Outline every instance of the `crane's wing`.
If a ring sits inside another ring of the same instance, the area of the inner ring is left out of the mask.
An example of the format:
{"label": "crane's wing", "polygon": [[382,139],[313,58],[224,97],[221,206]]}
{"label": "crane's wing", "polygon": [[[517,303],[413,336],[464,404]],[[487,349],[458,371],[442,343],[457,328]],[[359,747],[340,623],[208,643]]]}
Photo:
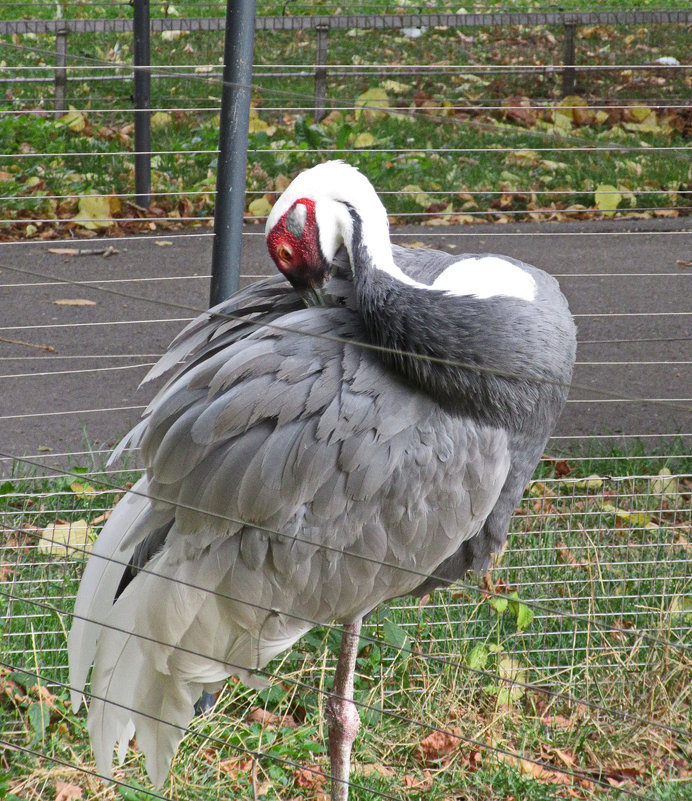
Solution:
{"label": "crane's wing", "polygon": [[151,527],[136,522],[145,513],[137,502],[102,533],[104,555],[138,552],[129,584],[123,586],[121,566],[94,567],[77,604],[95,624],[78,620],[69,638],[76,690],[80,690],[95,651],[89,728],[100,771],[109,772],[115,742],[128,739],[134,723],[152,781],[160,784],[202,688],[213,688],[232,672],[252,684],[254,673],[318,622],[353,620],[385,599],[408,592],[482,527],[496,502],[510,466],[506,432],[447,415],[432,400],[384,369],[375,353],[354,344],[364,337],[359,315],[352,308],[350,282],[333,280],[327,306],[306,309],[302,300],[270,279],[262,285],[263,298],[247,292],[242,303],[222,306],[198,319],[177,339],[163,363],[175,372],[150,406],[130,441],[140,445],[148,473],[139,488],[150,496]]}

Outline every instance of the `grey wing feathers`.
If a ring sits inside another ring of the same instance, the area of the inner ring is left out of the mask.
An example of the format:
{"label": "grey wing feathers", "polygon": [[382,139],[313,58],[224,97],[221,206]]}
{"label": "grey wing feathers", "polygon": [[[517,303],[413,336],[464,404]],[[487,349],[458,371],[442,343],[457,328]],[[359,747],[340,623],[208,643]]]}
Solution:
{"label": "grey wing feathers", "polygon": [[[250,291],[230,304],[233,320],[220,307],[190,324],[156,370],[173,372],[131,437],[133,445],[140,441],[147,474],[138,487],[154,499],[118,505],[100,538],[79,591],[77,610],[91,622],[76,622],[70,637],[71,676],[78,695],[95,654],[89,727],[100,770],[108,773],[115,744],[122,750],[135,724],[153,781],[163,782],[177,741],[193,715],[193,704],[203,689],[213,689],[231,673],[256,686],[256,672],[318,622],[355,620],[385,599],[408,593],[458,549],[459,543],[477,535],[498,499],[510,466],[507,433],[446,414],[429,397],[385,371],[374,353],[346,343],[364,336],[359,319],[350,309],[349,282],[334,280],[334,304],[305,312],[303,300],[279,281],[263,282],[259,300]],[[151,554],[144,571],[136,557],[131,580],[112,606],[123,568],[113,563],[98,564],[102,553],[126,561],[139,542],[139,556]],[[282,328],[257,327],[264,317]]]}

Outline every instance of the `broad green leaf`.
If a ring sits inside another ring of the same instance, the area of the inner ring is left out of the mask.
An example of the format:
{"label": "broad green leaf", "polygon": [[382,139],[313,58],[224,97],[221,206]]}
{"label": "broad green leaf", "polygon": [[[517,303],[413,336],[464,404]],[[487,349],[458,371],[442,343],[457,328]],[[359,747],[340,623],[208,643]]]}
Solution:
{"label": "broad green leaf", "polygon": [[492,608],[499,614],[504,613],[508,606],[508,601],[506,597],[494,596],[489,599],[489,603]]}
{"label": "broad green leaf", "polygon": [[478,643],[471,651],[468,657],[467,663],[469,668],[473,670],[482,670],[486,667],[488,660],[489,652],[484,643]]}
{"label": "broad green leaf", "polygon": [[46,704],[42,702],[36,702],[29,707],[28,716],[31,727],[37,740],[43,740],[45,733],[50,721],[50,707]]}
{"label": "broad green leaf", "polygon": [[652,493],[656,495],[661,495],[666,500],[674,502],[678,501],[678,484],[676,478],[672,478],[670,470],[665,466],[658,473],[658,477],[652,480]]}
{"label": "broad green leaf", "polygon": [[617,208],[622,199],[622,196],[615,186],[602,184],[596,188],[595,195],[595,201],[596,207],[608,216],[612,216]]}
{"label": "broad green leaf", "polygon": [[518,592],[515,591],[510,594],[509,599],[509,606],[510,610],[516,619],[518,631],[522,631],[530,625],[534,617],[534,611],[525,604],[520,602]]}
{"label": "broad green leaf", "polygon": [[408,641],[408,636],[405,630],[396,624],[392,623],[388,618],[383,621],[383,628],[384,638],[386,642],[400,650],[405,647]]}

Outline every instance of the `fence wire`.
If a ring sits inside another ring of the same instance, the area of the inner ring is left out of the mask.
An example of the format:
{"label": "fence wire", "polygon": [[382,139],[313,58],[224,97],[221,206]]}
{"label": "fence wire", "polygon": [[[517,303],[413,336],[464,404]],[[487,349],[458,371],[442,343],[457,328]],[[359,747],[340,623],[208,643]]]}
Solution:
{"label": "fence wire", "polygon": [[[621,432],[558,431],[512,522],[511,544],[481,584],[465,581],[419,602],[396,601],[372,615],[363,633],[356,704],[385,741],[396,722],[413,744],[430,734],[451,738],[469,754],[482,753],[550,785],[566,782],[581,796],[611,787],[627,797],[652,798],[641,771],[627,774],[585,759],[569,764],[549,748],[569,710],[613,738],[618,729],[648,743],[665,734],[668,752],[683,753],[689,743],[690,701],[690,545],[692,533],[692,475],[689,424],[689,367],[686,298],[688,230],[683,223],[691,190],[683,175],[688,146],[585,142],[575,127],[555,141],[536,147],[537,131],[526,131],[526,140],[492,148],[494,158],[524,159],[540,170],[540,159],[577,153],[603,167],[615,154],[676,159],[683,177],[674,185],[640,184],[630,191],[628,214],[679,218],[668,229],[561,231],[567,237],[664,239],[678,256],[678,271],[623,272],[614,266],[560,276],[566,292],[574,278],[582,290],[595,280],[619,281],[603,308],[577,308],[581,348],[573,394],[590,392],[610,397],[570,397],[570,408],[590,415],[599,405],[617,403],[624,420]],[[204,289],[205,274],[121,276],[110,258],[94,277],[83,280],[77,254],[61,254],[71,262],[64,274],[42,274],[20,262],[64,243],[89,251],[98,242],[117,249],[140,240],[132,232],[155,231],[148,247],[167,242],[166,226],[180,227],[177,244],[207,242],[212,233],[185,227],[210,223],[215,187],[154,186],[154,200],[206,200],[201,208],[133,215],[124,231],[120,213],[92,214],[89,243],[72,221],[77,197],[129,200],[128,186],[31,195],[15,173],[0,202],[13,213],[0,213],[14,240],[0,245],[1,290],[15,302],[54,303],[40,292],[88,289],[152,311],[123,320],[108,314],[63,322],[44,314],[8,319],[0,327],[1,380],[25,387],[48,386],[45,399],[1,410],[5,426],[123,414],[135,418],[144,407],[117,389],[110,403],[94,395],[94,382],[143,372],[200,303],[161,299],[171,286],[185,286],[189,296]],[[2,737],[3,747],[95,778],[91,764],[46,747],[45,731],[26,721],[34,684],[63,694],[67,683],[65,637],[84,560],[115,502],[138,472],[136,451],[129,470],[104,467],[108,446],[32,453],[19,438],[0,451],[0,682],[25,698]],[[475,76],[549,76],[558,67],[528,63],[474,64],[348,64],[337,58],[327,66],[330,85],[325,112],[392,116],[405,125],[431,122],[456,137],[461,122],[451,115],[527,113],[523,99],[500,102],[491,94],[446,101],[402,95],[389,101],[356,99],[372,80],[415,80],[424,90],[459,73]],[[574,187],[514,185],[511,190],[469,186],[457,176],[418,178],[380,192],[386,203],[409,202],[400,215],[415,231],[393,231],[400,241],[424,239],[451,247],[479,231],[444,230],[439,221],[510,220],[528,211],[490,205],[513,196],[542,197],[529,211],[529,220],[578,217],[590,209],[547,207],[553,199],[583,206],[587,193]],[[334,664],[332,635],[326,629],[266,670],[284,699],[254,695],[233,684],[225,690],[236,721],[231,729],[194,722],[185,747],[203,760],[227,755],[253,760],[251,790],[258,794],[257,764],[270,763],[325,779],[324,768],[308,755],[297,761],[268,746],[248,747],[239,733],[243,713],[258,703],[288,713],[300,692],[320,710]],[[312,142],[297,147],[254,144],[249,159],[282,158],[288,171],[334,152],[367,162],[386,153],[394,163],[412,157],[474,159],[487,147],[431,144],[413,139],[403,148],[386,141],[363,145]],[[284,114],[299,120],[311,111],[313,64],[303,61],[257,65],[258,130]],[[105,125],[132,112],[127,101],[93,108],[104,88],[119,94],[132,66],[69,52],[69,86],[88,85],[88,92],[74,98],[85,125]],[[168,63],[151,68],[154,82],[185,81],[186,99],[157,97],[154,113],[218,114],[218,102],[205,103],[222,86],[214,64],[192,53],[190,65]],[[538,712],[547,742],[534,749],[509,737],[487,736],[488,722],[479,715],[463,729],[431,714],[428,695],[447,710],[458,693],[468,709],[485,709],[489,715]],[[125,142],[107,151],[57,150],[48,141],[34,152],[17,150],[6,160],[42,181],[41,161],[72,159],[82,173],[102,170],[107,156],[126,166],[132,155]],[[690,109],[685,99],[639,95],[634,99],[588,103],[593,113],[628,114],[634,103],[683,116]],[[628,59],[628,64],[584,64],[583,74],[631,72],[655,78],[689,75],[690,64],[647,64]],[[671,278],[650,309],[623,306],[622,281]],[[132,353],[102,352],[87,338],[123,325],[148,335],[147,345],[135,337]],[[153,159],[175,158],[181,174],[201,157],[211,166],[217,150],[190,142],[185,147],[155,148]],[[2,66],[0,78],[12,92],[18,81],[41,88],[53,66],[43,64]],[[557,232],[485,225],[481,237],[557,241]],[[134,758],[115,779],[124,789],[161,798],[195,797],[195,790],[158,794],[142,788]],[[531,115],[580,112],[582,102],[544,98],[530,102]],[[7,53],[50,59],[54,53],[32,41],[0,43]],[[83,403],[76,409],[60,397],[60,381],[81,381]],[[363,797],[406,798],[358,778],[351,789]],[[430,209],[415,203],[424,194],[428,205],[460,194],[478,206]],[[614,366],[627,366],[636,380],[615,389],[607,386]],[[15,101],[0,116],[13,124],[33,109]],[[251,184],[248,199],[273,198],[276,185]],[[609,443],[644,443],[643,452],[609,453]],[[644,404],[654,429],[643,427],[627,408]],[[392,760],[390,788],[403,787],[401,757]],[[59,334],[76,347],[55,346],[36,339]],[[44,242],[25,239],[28,227],[52,233]],[[622,349],[661,344],[653,357]],[[621,185],[601,188],[601,196],[627,196]],[[595,445],[593,456],[573,451],[576,442]],[[27,744],[32,725],[45,739]],[[667,198],[664,208],[645,202],[655,196]],[[188,314],[163,316],[163,304]],[[248,222],[262,222],[266,213],[248,213]],[[179,9],[223,5],[186,2]],[[301,85],[277,87],[277,76]],[[371,13],[385,4],[368,3],[361,10]],[[36,775],[27,770],[26,786],[35,787]],[[33,356],[33,348],[53,349],[49,355]],[[157,288],[158,297],[144,295],[144,286]],[[60,361],[58,369],[45,369],[47,360]],[[85,252],[90,271],[96,254]],[[642,384],[642,369],[654,376]],[[426,230],[417,223],[438,221]]]}

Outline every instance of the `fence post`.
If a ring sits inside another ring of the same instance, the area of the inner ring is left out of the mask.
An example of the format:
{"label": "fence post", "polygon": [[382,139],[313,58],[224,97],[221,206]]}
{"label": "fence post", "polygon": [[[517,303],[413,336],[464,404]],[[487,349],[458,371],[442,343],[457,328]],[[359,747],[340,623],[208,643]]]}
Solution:
{"label": "fence post", "polygon": [[227,0],[223,80],[220,120],[218,164],[210,295],[210,305],[215,305],[226,299],[239,288],[242,230],[245,201],[248,137],[251,91],[255,20],[255,0]]}
{"label": "fence post", "polygon": [[575,90],[576,74],[575,65],[576,61],[575,50],[575,46],[576,24],[570,22],[564,24],[564,49],[563,60],[562,93],[563,97],[574,94]]}
{"label": "fence post", "polygon": [[62,114],[67,111],[67,72],[66,68],[67,64],[67,45],[68,27],[66,25],[59,28],[56,34],[56,64],[54,82],[55,80],[55,113]]}
{"label": "fence post", "polygon": [[134,127],[135,203],[146,209],[151,203],[151,138],[150,115],[150,13],[149,0],[133,0],[134,66]]}
{"label": "fence post", "polygon": [[315,90],[314,104],[315,112],[314,117],[317,122],[323,119],[326,114],[327,76],[326,62],[327,58],[327,47],[328,25],[324,24],[320,24],[316,26],[316,49]]}

